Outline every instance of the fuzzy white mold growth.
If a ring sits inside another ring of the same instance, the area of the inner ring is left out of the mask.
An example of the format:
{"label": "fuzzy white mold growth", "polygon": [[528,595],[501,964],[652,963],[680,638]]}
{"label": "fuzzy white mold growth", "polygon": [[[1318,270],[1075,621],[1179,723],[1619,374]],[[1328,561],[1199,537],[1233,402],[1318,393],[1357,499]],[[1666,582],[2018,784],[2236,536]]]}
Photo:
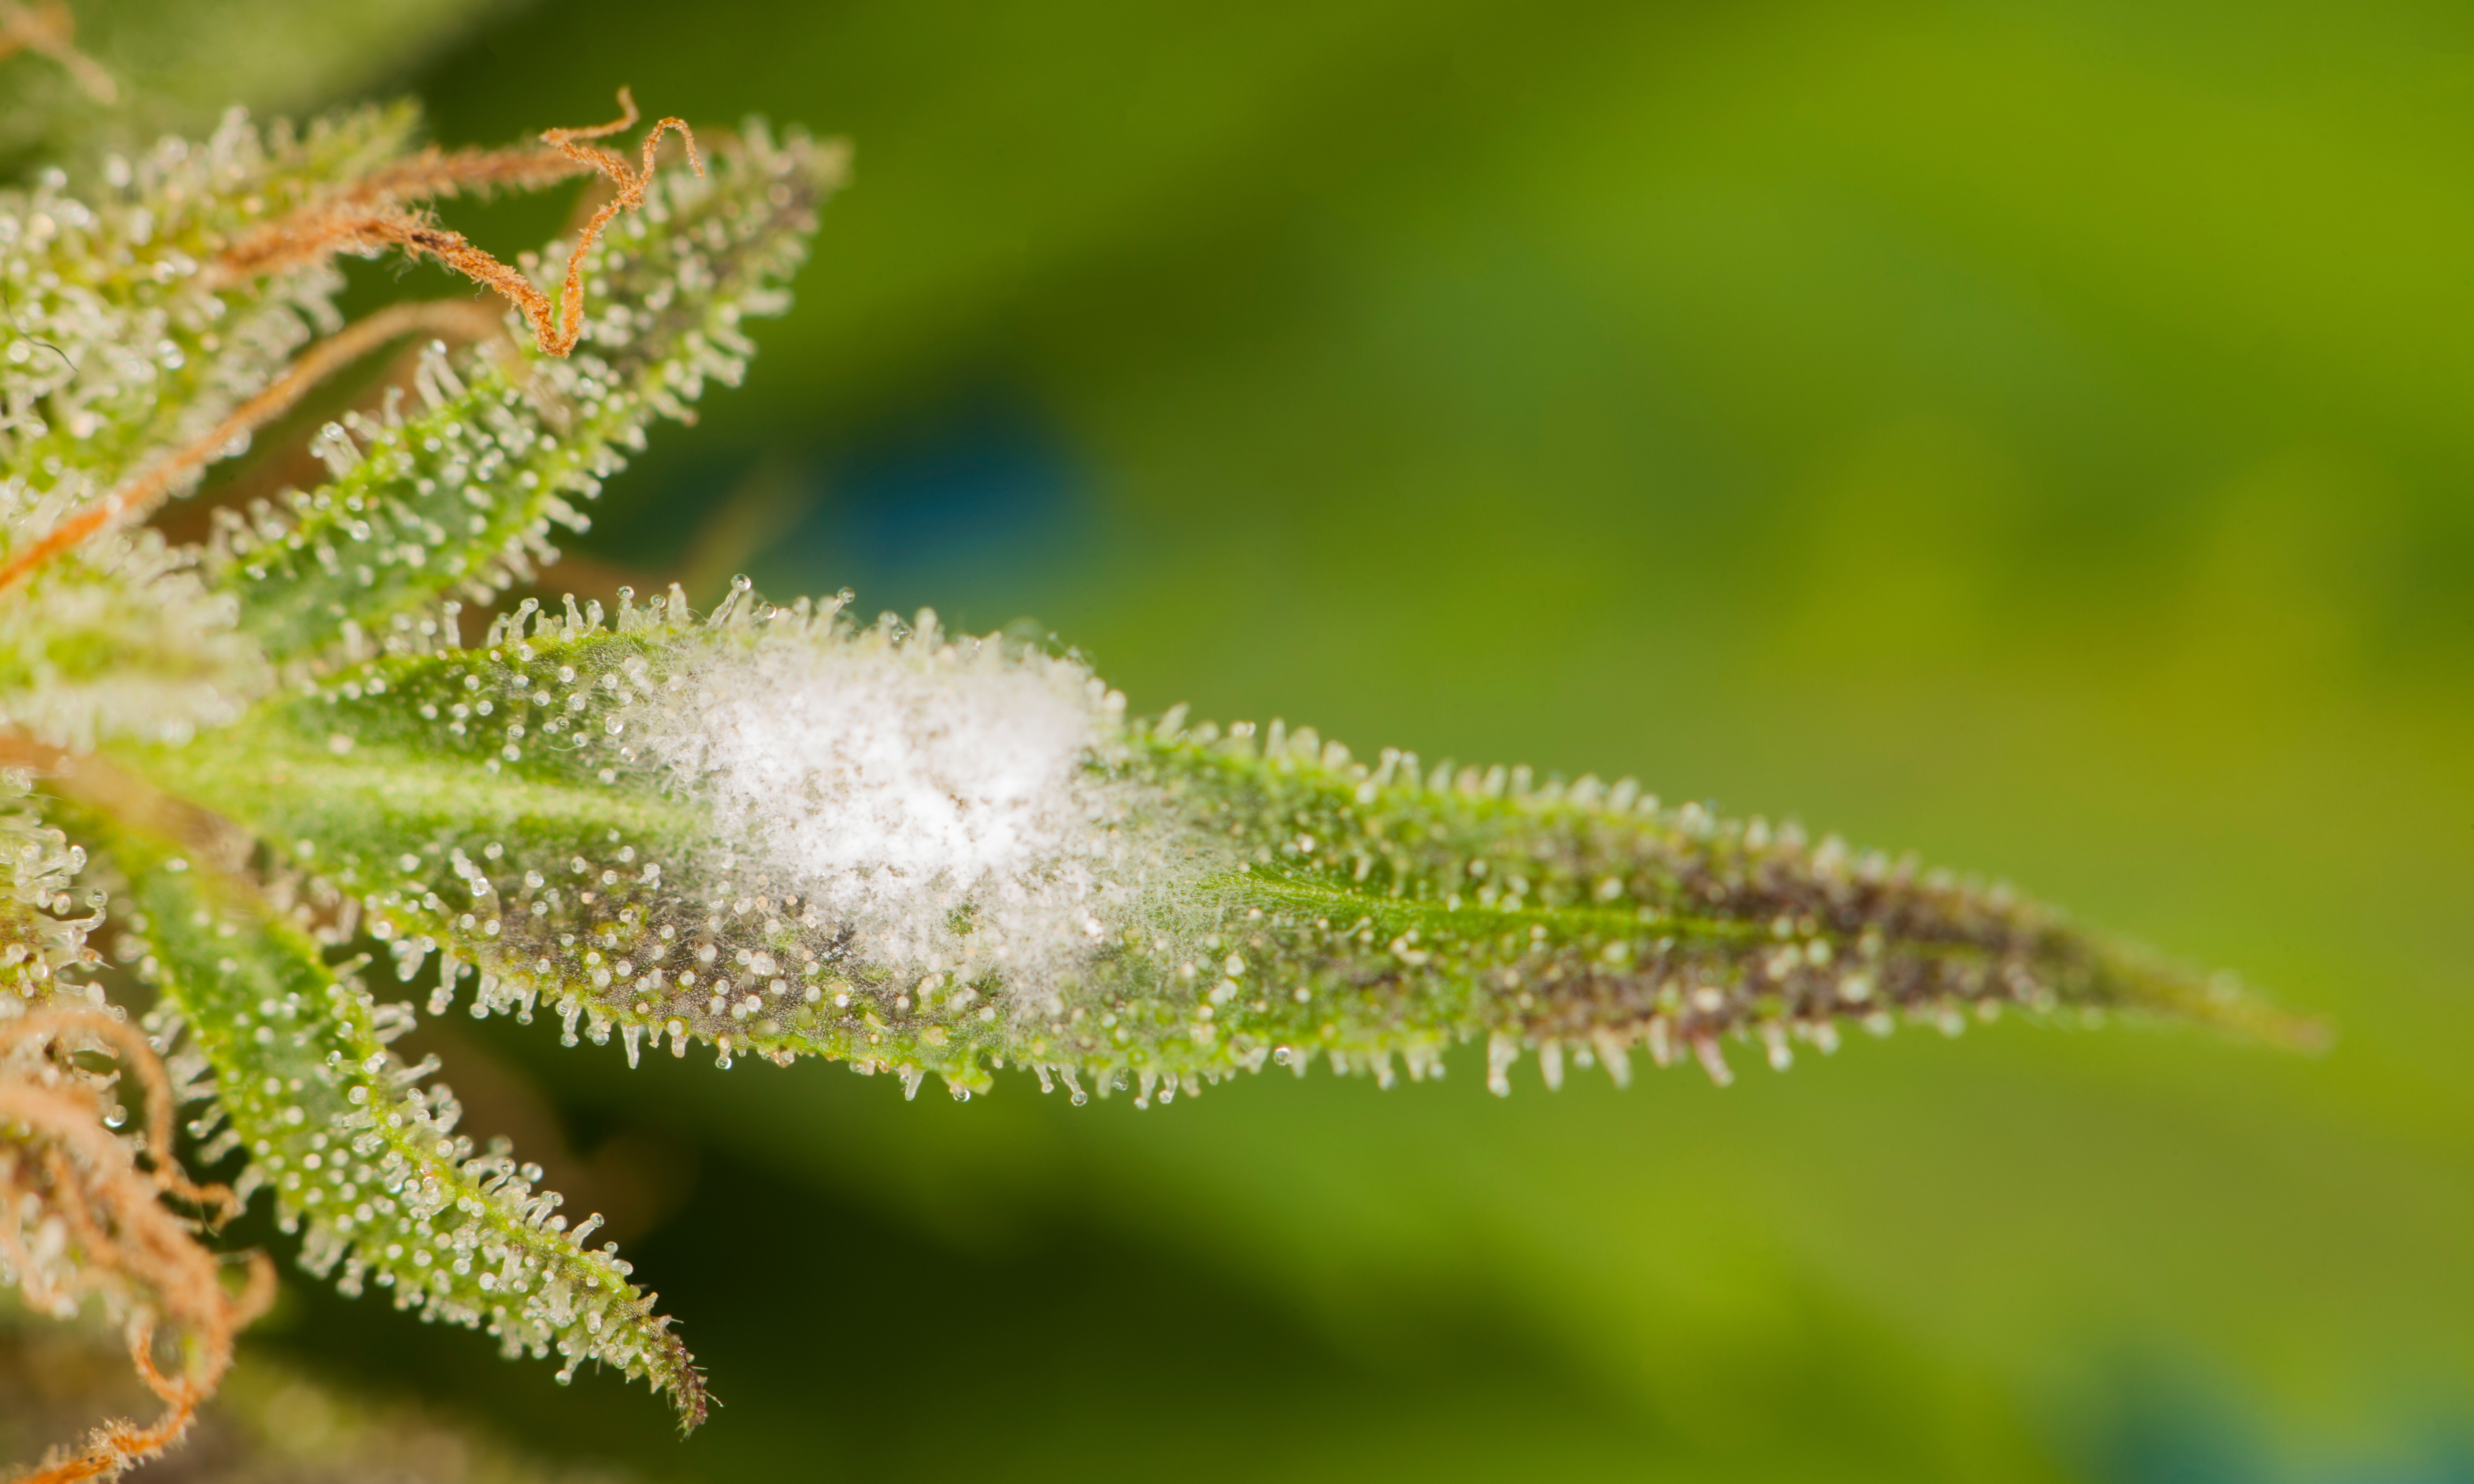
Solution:
{"label": "fuzzy white mold growth", "polygon": [[917,632],[898,642],[878,629],[856,637],[805,634],[773,638],[693,664],[684,678],[691,696],[645,739],[684,790],[709,806],[740,876],[768,879],[858,935],[861,957],[894,969],[927,972],[999,969],[1015,988],[1040,985],[1091,952],[1145,875],[1120,826],[1123,808],[1092,763],[1113,737],[1120,705],[1079,663],[1043,655],[1007,655],[993,643],[944,640],[925,613]]}

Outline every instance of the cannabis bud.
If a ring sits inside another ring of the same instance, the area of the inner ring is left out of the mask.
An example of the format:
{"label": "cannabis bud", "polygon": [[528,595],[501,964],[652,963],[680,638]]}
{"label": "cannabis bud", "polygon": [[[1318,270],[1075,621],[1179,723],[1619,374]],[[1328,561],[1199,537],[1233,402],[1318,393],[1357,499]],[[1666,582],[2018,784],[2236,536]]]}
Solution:
{"label": "cannabis bud", "polygon": [[[1350,750],[1309,730],[1140,718],[1073,653],[948,633],[932,614],[855,621],[845,596],[776,606],[739,587],[702,617],[680,592],[541,601],[555,542],[659,422],[746,369],[749,318],[776,314],[845,151],[751,122],[727,138],[662,119],[631,158],[594,142],[634,120],[500,151],[422,149],[407,109],[363,109],[298,130],[246,120],[0,195],[0,1274],[36,1299],[87,1291],[206,1342],[179,1375],[138,1362],[171,1407],[165,1423],[95,1445],[108,1463],[161,1446],[214,1379],[260,1294],[233,1290],[165,1201],[206,1223],[265,1198],[311,1272],[573,1370],[598,1360],[667,1392],[691,1427],[706,1413],[704,1380],[628,1265],[502,1141],[475,1144],[433,1060],[408,1064],[388,1048],[422,1013],[376,985],[419,984],[427,1013],[556,1015],[568,1042],[777,1062],[816,1056],[968,1098],[1015,1068],[1076,1101],[1127,1089],[1143,1107],[1271,1065],[1414,1080],[1443,1075],[1453,1047],[1481,1042],[1493,1089],[1530,1054],[1543,1081],[1689,1058],[1724,1083],[1743,1043],[1772,1066],[1910,1021],[1949,1030],[2006,1010],[2072,1021],[2147,1013],[2293,1034],[2242,990],[2110,941],[2016,895],[1758,819],[1734,822],[1637,789]],[[217,504],[203,540],[178,543],[143,523],[339,369],[393,348],[383,390],[309,439],[325,481]],[[428,204],[463,191],[537,187],[582,175],[598,189],[570,237],[508,266],[434,220]],[[498,297],[400,304],[344,323],[339,254],[430,257]],[[133,1067],[153,1111],[115,1134],[98,1061]],[[167,1134],[177,1108],[228,1187],[190,1184]],[[109,992],[149,986],[140,1042]]]}

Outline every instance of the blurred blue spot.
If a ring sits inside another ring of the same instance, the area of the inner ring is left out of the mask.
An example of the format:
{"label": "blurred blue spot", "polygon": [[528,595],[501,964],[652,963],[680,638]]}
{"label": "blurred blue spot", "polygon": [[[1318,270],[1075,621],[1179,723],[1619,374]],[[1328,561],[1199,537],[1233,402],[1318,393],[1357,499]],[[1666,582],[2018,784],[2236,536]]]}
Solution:
{"label": "blurred blue spot", "polygon": [[2089,1472],[2106,1484],[2474,1484],[2474,1444],[2461,1427],[2444,1423],[2431,1428],[2421,1448],[2386,1448],[2381,1456],[2280,1457],[2270,1445],[2269,1421],[2185,1373],[2166,1367],[2144,1365],[2131,1367],[2121,1380],[2111,1418],[2097,1435]]}
{"label": "blurred blue spot", "polygon": [[2279,1476],[2230,1416],[2194,1397],[2147,1391],[2129,1399],[2104,1444],[2099,1476],[2113,1484],[2270,1484]]}
{"label": "blurred blue spot", "polygon": [[806,475],[813,504],[759,565],[795,580],[782,586],[808,589],[849,585],[858,591],[861,613],[933,605],[957,621],[999,621],[1039,596],[1044,573],[1053,572],[1083,539],[1086,525],[1080,473],[1048,422],[1017,400],[980,395],[864,439],[844,451],[817,456]]}

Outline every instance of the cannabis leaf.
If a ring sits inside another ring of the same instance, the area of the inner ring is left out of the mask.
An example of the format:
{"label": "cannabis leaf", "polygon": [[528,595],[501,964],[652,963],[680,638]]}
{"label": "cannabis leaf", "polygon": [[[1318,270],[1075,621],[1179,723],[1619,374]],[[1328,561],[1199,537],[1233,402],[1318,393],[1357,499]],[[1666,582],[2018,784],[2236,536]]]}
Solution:
{"label": "cannabis leaf", "polygon": [[720,1058],[821,1055],[918,1082],[931,1071],[967,1097],[1009,1062],[1065,1082],[1175,1094],[1268,1062],[1423,1078],[1454,1043],[1487,1039],[1491,1084],[1528,1048],[1555,1085],[1568,1055],[1627,1081],[1636,1048],[1661,1065],[1685,1052],[1726,1082],[1725,1040],[1751,1037],[1782,1068],[1797,1041],[1834,1050],[1842,1022],[1884,1034],[1904,1016],[1953,1029],[1965,1016],[2158,1011],[2277,1032],[2280,1023],[2234,989],[2098,938],[2016,895],[1760,822],[1737,823],[1587,779],[1568,786],[1385,753],[1370,766],[1311,732],[1137,722],[1078,661],[888,622],[853,629],[837,603],[775,608],[740,596],[700,621],[675,596],[614,615],[532,611],[496,625],[486,645],[367,660],[147,766],[225,811],[328,891],[359,901],[407,981],[437,954],[436,1013],[470,974],[473,1014],[549,1006],[575,1038],[712,1045]]}
{"label": "cannabis leaf", "polygon": [[[1268,1066],[1439,1077],[1454,1046],[1482,1041],[1492,1088],[1533,1053],[1543,1081],[1690,1058],[1724,1083],[1735,1042],[1783,1069],[1800,1046],[2017,1010],[2043,1017],[2178,1016],[2289,1038],[2308,1033],[2233,986],[2108,940],[2010,892],[1636,790],[1349,750],[1310,731],[1140,718],[1073,653],[945,633],[933,614],[855,623],[845,596],[778,607],[740,586],[701,618],[679,590],[603,605],[525,595],[649,428],[748,364],[747,318],[777,313],[844,151],[755,123],[662,165],[658,123],[635,162],[589,142],[633,123],[545,133],[543,146],[452,155],[416,147],[408,110],[363,110],[298,132],[232,117],[215,134],[0,196],[0,273],[14,336],[0,353],[0,721],[10,794],[0,815],[0,1026],[144,989],[145,1026],[206,1165],[231,1161],[233,1201],[266,1197],[313,1275],[497,1338],[507,1354],[607,1363],[670,1395],[689,1427],[705,1416],[703,1379],[627,1264],[500,1142],[475,1145],[433,1061],[407,1064],[387,1048],[420,1013],[371,987],[375,956],[435,1014],[555,1013],[567,1040],[777,1061],[818,1056],[970,1097],[1016,1067],[1075,1100],[1129,1087],[1142,1107]],[[326,483],[220,505],[194,545],[135,523],[343,366],[415,337],[386,390],[314,434]],[[538,186],[585,173],[606,192],[575,237],[509,268],[433,219],[424,205],[472,188]],[[400,304],[346,326],[334,308],[337,254],[428,255],[506,299]],[[43,1206],[0,1204],[0,1275],[34,1281]],[[58,1137],[0,1112],[0,1151]],[[54,1259],[101,1263],[105,1247],[72,1241]],[[108,926],[125,976],[86,945]],[[197,1325],[134,1290],[124,1306]]]}

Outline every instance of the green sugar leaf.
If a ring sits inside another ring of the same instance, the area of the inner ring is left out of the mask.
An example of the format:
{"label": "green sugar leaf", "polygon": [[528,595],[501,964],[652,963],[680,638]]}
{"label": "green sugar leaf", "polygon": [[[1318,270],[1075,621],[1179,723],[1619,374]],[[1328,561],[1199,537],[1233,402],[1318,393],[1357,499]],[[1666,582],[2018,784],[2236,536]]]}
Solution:
{"label": "green sugar leaf", "polygon": [[[248,233],[402,152],[418,117],[400,106],[350,112],[299,132],[281,123],[261,130],[236,111],[205,141],[171,138],[133,158],[110,157],[96,180],[73,183],[64,171],[46,170],[29,189],[0,192],[0,293],[6,296],[6,345],[0,345],[0,481],[21,481],[26,503],[61,490],[69,502],[99,495],[156,456],[205,436],[241,401],[262,389],[313,330],[341,324],[330,301],[343,282],[329,264],[313,263],[256,278],[226,280],[215,272],[216,255]],[[10,550],[29,533],[11,522]]]}
{"label": "green sugar leaf", "polygon": [[[103,532],[41,567],[0,598],[0,720],[43,742],[83,750],[106,736],[175,741],[233,719],[269,680],[269,669],[256,645],[234,630],[236,604],[198,582],[194,551],[168,546],[153,529]],[[9,500],[14,487],[0,483],[0,523],[24,514],[31,523],[48,523],[48,510],[25,511]]]}
{"label": "green sugar leaf", "polygon": [[1370,766],[1307,730],[1204,727],[1188,734],[1173,724],[1137,728],[1124,771],[1203,835],[1228,840],[1235,868],[1216,873],[1213,915],[1200,943],[1128,933],[1079,1005],[1036,1035],[1027,1058],[1084,1068],[1110,1082],[1206,1078],[1271,1058],[1301,1069],[1310,1057],[1390,1083],[1395,1054],[1413,1078],[1437,1069],[1448,1045],[1484,1038],[1494,1091],[1523,1051],[1536,1051],[1546,1084],[1560,1085],[1567,1058],[1628,1083],[1637,1051],[1662,1066],[1688,1053],[1720,1083],[1731,1080],[1725,1045],[1745,1040],[1783,1071],[1799,1044],[1834,1052],[1846,1025],[1885,1035],[1904,1020],[1952,1033],[2008,1010],[2081,1022],[2119,1012],[2197,1020],[2270,1036],[2302,1034],[2223,979],[2204,978],[2088,931],[2014,892],[1761,820],[1724,820],[1695,803],[1668,809],[1629,783],[1536,784],[1527,768],[1421,767],[1416,755],[1387,750]]}
{"label": "green sugar leaf", "polygon": [[429,1062],[408,1067],[384,1045],[413,1022],[410,1007],[379,1005],[352,975],[329,968],[308,933],[238,885],[148,839],[99,826],[131,881],[134,929],[146,935],[146,965],[163,997],[150,1028],[162,1045],[183,1033],[211,1076],[212,1109],[195,1124],[210,1158],[238,1148],[250,1161],[234,1189],[244,1199],[268,1189],[286,1230],[305,1229],[301,1262],[354,1297],[372,1285],[391,1291],[396,1307],[490,1333],[507,1355],[561,1356],[563,1379],[588,1359],[612,1366],[670,1395],[687,1428],[702,1422],[707,1404],[701,1375],[610,1245],[597,1252],[583,1247],[598,1218],[570,1228],[554,1193],[538,1190],[539,1169],[521,1164],[501,1140],[480,1149],[455,1130],[460,1110]]}
{"label": "green sugar leaf", "polygon": [[738,598],[705,622],[669,600],[617,616],[534,614],[495,627],[490,647],[386,656],[345,669],[153,765],[216,799],[299,868],[355,897],[407,980],[439,955],[438,1012],[473,973],[473,1011],[556,1010],[570,1042],[621,1035],[632,1062],[646,1037],[787,1059],[813,1054],[974,1092],[1003,1064],[1167,1095],[1273,1063],[1422,1079],[1461,1042],[1487,1042],[1491,1085],[1533,1050],[1550,1085],[1575,1061],[1628,1081],[1634,1058],[1693,1058],[1723,1083],[1735,1040],[1783,1069],[1801,1044],[1833,1051],[1848,1025],[1884,1035],[1904,1020],[1955,1030],[2008,1010],[2078,1021],[2122,1012],[2203,1020],[2278,1035],[2293,1030],[2225,981],[2204,979],[2093,934],[2017,895],[1762,821],[1723,821],[1695,804],[1668,809],[1628,785],[1534,783],[1526,769],[1433,767],[1388,750],[1370,766],[1308,731],[1134,722],[1079,662],[919,628],[851,628],[834,604],[782,609]]}
{"label": "green sugar leaf", "polygon": [[552,526],[585,527],[579,504],[594,497],[657,416],[685,420],[707,381],[738,382],[753,351],[742,321],[787,308],[784,281],[800,259],[818,207],[841,178],[841,150],[794,134],[779,143],[755,124],[715,152],[702,180],[675,167],[657,177],[643,211],[619,216],[588,256],[585,271],[589,315],[584,342],[564,361],[523,348],[511,360],[429,347],[417,371],[418,409],[391,401],[378,418],[352,414],[324,429],[314,445],[336,477],[314,491],[223,518],[207,557],[216,583],[242,602],[241,625],[278,660],[400,639],[420,611],[449,590],[485,601],[554,558]]}
{"label": "green sugar leaf", "polygon": [[0,769],[0,1018],[13,1018],[31,1006],[45,1004],[67,989],[83,1000],[86,986],[69,980],[95,961],[85,942],[88,932],[100,923],[101,915],[72,916],[75,907],[97,905],[81,899],[74,890],[76,878],[87,864],[85,848],[70,844],[65,833],[44,822],[32,796],[32,777],[22,768]]}

